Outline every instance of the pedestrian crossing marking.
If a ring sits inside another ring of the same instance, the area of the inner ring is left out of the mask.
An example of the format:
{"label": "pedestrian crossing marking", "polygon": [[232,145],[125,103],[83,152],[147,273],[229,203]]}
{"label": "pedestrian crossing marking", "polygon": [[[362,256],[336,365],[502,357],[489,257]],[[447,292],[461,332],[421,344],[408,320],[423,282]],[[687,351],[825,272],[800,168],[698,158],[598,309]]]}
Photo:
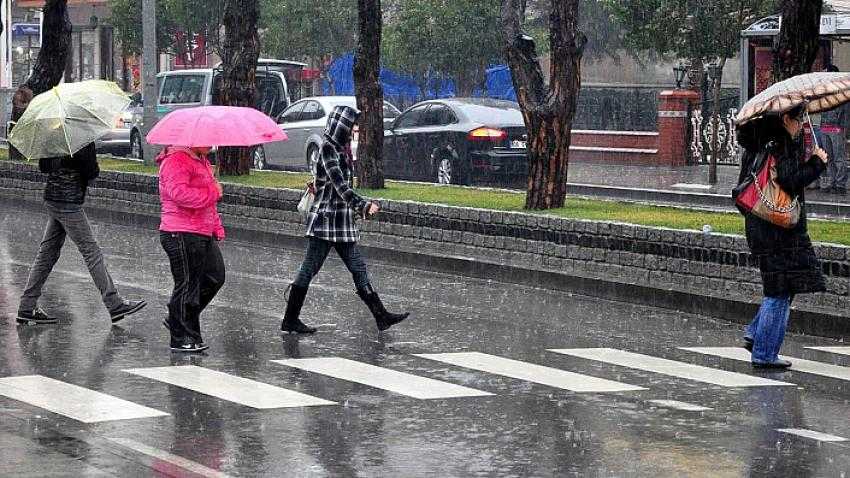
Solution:
{"label": "pedestrian crossing marking", "polygon": [[230,478],[230,476],[222,472],[210,468],[190,460],[157,448],[151,447],[131,439],[121,438],[105,438],[114,443],[129,449],[156,459],[173,464],[195,475],[211,478]]}
{"label": "pedestrian crossing marking", "polygon": [[39,375],[23,376],[0,378],[0,395],[85,423],[96,423],[110,421],[168,416],[167,413],[82,387]]}
{"label": "pedestrian crossing marking", "polygon": [[162,367],[129,369],[126,372],[197,392],[249,407],[260,409],[266,409],[329,405],[336,405],[334,402],[315,397],[295,391],[209,369],[191,365]]}
{"label": "pedestrian crossing marking", "polygon": [[850,346],[835,346],[831,347],[827,346],[821,347],[806,347],[804,348],[814,350],[831,353],[850,356]]}
{"label": "pedestrian crossing marking", "polygon": [[416,356],[453,365],[498,375],[576,392],[620,392],[645,390],[645,388],[623,383],[539,365],[477,352],[463,352],[461,353],[424,354],[415,354]]}
{"label": "pedestrian crossing marking", "polygon": [[685,411],[698,412],[714,410],[712,408],[698,405],[680,401],[674,400],[663,400],[659,399],[657,400],[649,400],[649,403],[662,407]]}
{"label": "pedestrian crossing marking", "polygon": [[806,429],[787,428],[785,429],[777,429],[779,432],[798,436],[824,442],[844,442],[849,440],[842,437],[824,433]]}
{"label": "pedestrian crossing marking", "polygon": [[774,386],[787,386],[793,384],[702,366],[610,348],[587,348],[585,349],[553,349],[549,351],[557,353],[644,371],[727,387]]}
{"label": "pedestrian crossing marking", "polygon": [[491,396],[491,393],[463,386],[393,370],[347,359],[334,357],[315,358],[272,360],[274,363],[315,373],[384,390],[419,399],[435,399],[482,396]]}
{"label": "pedestrian crossing marking", "polygon": [[[850,380],[850,368],[792,357],[780,356],[780,359],[790,360],[793,363],[789,370],[843,380]],[[734,347],[693,347],[691,348],[681,348],[683,350],[736,360],[740,361],[751,362],[751,353],[742,348]]]}

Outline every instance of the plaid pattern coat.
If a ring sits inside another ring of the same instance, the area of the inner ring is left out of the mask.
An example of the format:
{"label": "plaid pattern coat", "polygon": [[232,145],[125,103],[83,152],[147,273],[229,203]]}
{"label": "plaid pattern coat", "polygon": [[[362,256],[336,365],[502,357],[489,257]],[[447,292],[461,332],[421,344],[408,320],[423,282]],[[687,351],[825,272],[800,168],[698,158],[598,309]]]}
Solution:
{"label": "plaid pattern coat", "polygon": [[336,107],[329,117],[328,126],[325,132],[325,142],[321,149],[320,161],[316,168],[315,187],[315,200],[307,220],[307,236],[333,242],[358,242],[359,236],[355,213],[362,215],[369,203],[351,188],[352,172],[343,149],[350,139],[352,129],[357,117],[357,111],[347,107]]}

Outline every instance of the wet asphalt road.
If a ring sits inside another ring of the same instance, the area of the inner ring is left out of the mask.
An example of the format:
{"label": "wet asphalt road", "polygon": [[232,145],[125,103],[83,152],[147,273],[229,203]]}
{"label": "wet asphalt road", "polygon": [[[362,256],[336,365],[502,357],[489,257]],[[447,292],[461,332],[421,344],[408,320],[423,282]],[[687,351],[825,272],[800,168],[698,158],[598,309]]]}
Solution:
{"label": "wet asphalt road", "polygon": [[[847,380],[803,372],[757,373],[746,363],[683,350],[678,347],[737,346],[741,327],[670,311],[410,269],[398,265],[371,263],[372,280],[389,308],[410,310],[412,319],[380,335],[338,258],[330,260],[310,291],[302,316],[321,331],[312,337],[283,336],[277,331],[284,306],[283,293],[303,253],[230,241],[222,245],[228,270],[227,283],[202,320],[209,353],[191,358],[169,353],[167,332],[161,325],[172,282],[156,231],[103,223],[93,225],[111,272],[123,296],[149,300],[146,310],[113,327],[76,249],[68,243],[40,304],[63,319],[58,326],[18,326],[14,319],[18,298],[43,229],[44,216],[35,208],[0,203],[0,425],[0,476],[380,476],[392,477],[452,476],[787,476],[791,477],[850,476],[850,442],[829,442],[824,434],[805,437],[777,430],[799,429],[850,438],[850,390]],[[324,372],[274,363],[272,359],[341,358],[435,380],[424,389],[435,393],[457,384],[464,387],[454,398],[415,398],[415,377],[371,369],[356,378],[349,362],[331,361]],[[555,353],[546,349],[581,349],[602,347],[674,360],[685,367],[684,378],[676,367],[641,371],[651,359],[641,359],[631,366]],[[842,345],[823,338],[790,336],[783,353],[850,370],[850,356],[804,348]],[[690,364],[739,373],[734,379],[757,377],[786,382],[780,386],[731,386],[687,378]],[[503,366],[502,359],[515,359],[511,373],[492,373],[416,355],[481,351],[485,368]],[[297,404],[248,405],[268,391],[242,379],[271,385],[270,395],[291,390],[334,404],[301,406]],[[100,421],[78,419],[88,413],[118,413],[124,406],[150,409],[158,415]],[[126,371],[154,367],[158,370],[190,370],[197,379],[175,378],[175,384]],[[535,383],[558,371],[534,369],[534,364],[577,374],[557,386]],[[574,391],[597,378],[608,380],[614,391]],[[43,385],[27,392],[8,380],[23,376]],[[652,400],[672,400],[710,409],[695,412]],[[57,382],[86,388],[80,395],[46,386]],[[88,390],[122,401],[94,403]],[[208,370],[228,374],[209,378]],[[201,369],[170,369],[190,364]]]}

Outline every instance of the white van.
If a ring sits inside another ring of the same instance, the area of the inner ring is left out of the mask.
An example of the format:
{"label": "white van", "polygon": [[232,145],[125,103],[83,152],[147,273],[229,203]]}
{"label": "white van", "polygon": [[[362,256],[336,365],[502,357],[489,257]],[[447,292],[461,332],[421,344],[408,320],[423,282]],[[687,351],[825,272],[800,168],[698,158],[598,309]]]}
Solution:
{"label": "white van", "polygon": [[[157,75],[157,85],[156,114],[158,119],[177,109],[221,104],[220,95],[221,70],[217,68],[211,69],[196,69],[162,72]],[[276,118],[291,104],[286,76],[281,72],[259,66],[256,73],[257,87],[257,101],[256,108],[272,118]],[[142,159],[144,155],[142,143],[142,117],[136,117],[130,133],[130,143],[131,157]],[[265,155],[261,149],[254,154]]]}

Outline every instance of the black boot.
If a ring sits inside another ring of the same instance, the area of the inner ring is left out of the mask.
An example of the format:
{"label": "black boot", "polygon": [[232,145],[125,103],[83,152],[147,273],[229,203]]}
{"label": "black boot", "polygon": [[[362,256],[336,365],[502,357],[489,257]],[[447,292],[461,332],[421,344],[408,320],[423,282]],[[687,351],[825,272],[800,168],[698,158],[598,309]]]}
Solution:
{"label": "black boot", "polygon": [[289,288],[290,292],[287,301],[287,306],[284,319],[281,325],[281,330],[288,333],[307,334],[312,334],[316,332],[316,328],[305,325],[299,318],[301,309],[303,305],[308,289],[308,288],[291,284]]}
{"label": "black boot", "polygon": [[358,290],[357,294],[364,302],[368,307],[375,319],[379,330],[382,331],[386,330],[392,326],[399,323],[408,317],[410,313],[395,314],[388,312],[382,303],[380,298],[376,292],[372,289],[371,285],[367,285],[365,289]]}

